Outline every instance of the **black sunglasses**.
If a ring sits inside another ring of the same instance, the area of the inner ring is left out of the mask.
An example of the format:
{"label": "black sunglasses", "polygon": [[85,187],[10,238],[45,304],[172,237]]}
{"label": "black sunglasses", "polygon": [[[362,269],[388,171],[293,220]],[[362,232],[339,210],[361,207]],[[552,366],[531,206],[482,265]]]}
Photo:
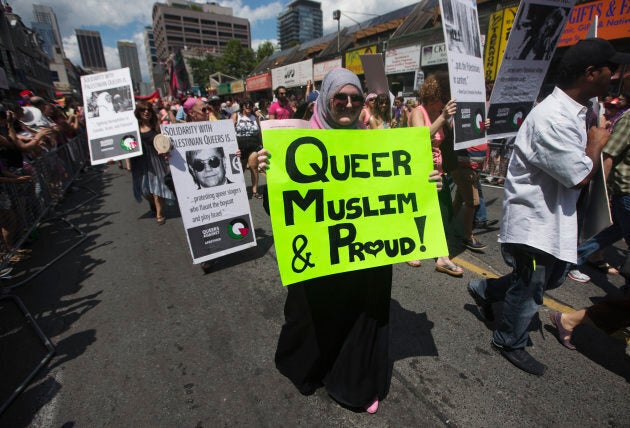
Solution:
{"label": "black sunglasses", "polygon": [[218,168],[221,163],[221,159],[218,157],[212,156],[205,161],[200,159],[195,159],[193,162],[192,166],[195,171],[200,172],[204,170],[205,169],[205,165],[207,165],[212,168]]}
{"label": "black sunglasses", "polygon": [[337,93],[333,95],[334,104],[340,106],[345,106],[348,102],[349,98],[353,107],[358,107],[364,103],[364,97],[359,94],[350,94],[352,95],[341,93]]}
{"label": "black sunglasses", "polygon": [[145,112],[149,112],[153,109],[147,108],[140,108],[137,110],[141,113]]}

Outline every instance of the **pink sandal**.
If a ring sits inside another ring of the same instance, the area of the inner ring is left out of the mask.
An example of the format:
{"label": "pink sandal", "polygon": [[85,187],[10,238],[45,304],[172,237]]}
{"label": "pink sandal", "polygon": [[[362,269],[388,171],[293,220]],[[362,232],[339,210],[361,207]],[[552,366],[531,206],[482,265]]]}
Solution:
{"label": "pink sandal", "polygon": [[371,414],[375,414],[377,412],[379,405],[379,400],[377,399],[375,399],[373,403],[370,405],[365,407],[367,413]]}

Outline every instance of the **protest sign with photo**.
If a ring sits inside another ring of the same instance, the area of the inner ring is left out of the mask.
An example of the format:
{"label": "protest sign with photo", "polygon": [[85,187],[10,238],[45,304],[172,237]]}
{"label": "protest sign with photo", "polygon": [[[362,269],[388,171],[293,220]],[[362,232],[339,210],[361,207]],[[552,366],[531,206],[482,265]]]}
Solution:
{"label": "protest sign with photo", "polygon": [[489,138],[495,139],[514,136],[535,103],[567,18],[575,0],[524,0],[520,4],[494,85],[490,99],[488,114],[491,120],[491,126],[487,133]]}
{"label": "protest sign with photo", "polygon": [[238,148],[234,127],[231,120],[196,122],[162,125],[162,133],[170,138],[172,147],[169,163],[172,177],[182,218],[194,263],[199,263],[255,246],[256,242],[240,159],[236,155]]}
{"label": "protest sign with photo", "polygon": [[84,98],[84,112],[89,143],[89,148],[92,165],[96,165],[142,155],[138,122],[134,114],[135,105],[129,67],[105,72],[88,75],[81,77],[81,85]]}
{"label": "protest sign with photo", "polygon": [[264,146],[272,154],[267,179],[271,218],[277,257],[282,283],[286,285],[316,277],[412,260],[432,258],[448,254],[435,183],[429,182],[428,177],[433,167],[428,127],[375,130],[263,129]]}
{"label": "protest sign with photo", "polygon": [[477,10],[476,3],[470,1],[454,0],[440,0],[440,6],[442,13],[444,36],[447,50],[451,95],[457,102],[457,111],[454,117],[455,149],[462,149],[484,143],[485,139],[485,128],[486,106],[484,72]]}

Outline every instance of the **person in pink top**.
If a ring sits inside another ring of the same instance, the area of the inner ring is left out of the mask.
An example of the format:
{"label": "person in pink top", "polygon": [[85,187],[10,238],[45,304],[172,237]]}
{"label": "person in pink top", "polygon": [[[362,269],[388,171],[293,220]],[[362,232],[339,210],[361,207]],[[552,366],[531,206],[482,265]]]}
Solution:
{"label": "person in pink top", "polygon": [[[438,72],[427,77],[420,89],[421,104],[412,111],[409,118],[409,126],[428,126],[431,138],[434,167],[443,175],[442,154],[440,147],[445,138],[444,126],[450,126],[450,120],[457,110],[457,105],[454,99],[448,100],[449,92],[448,75],[444,72]],[[463,276],[464,269],[452,262],[448,256],[436,258],[435,269],[440,272],[459,277]],[[439,193],[440,206],[442,211],[443,223],[446,228],[450,220],[450,214],[452,210],[452,205],[450,197],[450,187],[446,184]],[[420,267],[420,260],[408,262],[411,267]]]}
{"label": "person in pink top", "polygon": [[274,92],[277,99],[277,101],[273,102],[269,108],[268,112],[269,114],[269,119],[291,119],[294,112],[290,102],[287,95],[287,91],[286,87],[282,86],[278,86]]}

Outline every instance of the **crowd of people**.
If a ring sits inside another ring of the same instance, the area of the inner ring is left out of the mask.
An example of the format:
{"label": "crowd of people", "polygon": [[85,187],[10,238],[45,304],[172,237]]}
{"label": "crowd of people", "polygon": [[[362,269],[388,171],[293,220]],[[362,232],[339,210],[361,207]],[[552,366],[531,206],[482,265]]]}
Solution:
{"label": "crowd of people", "polygon": [[[434,171],[425,179],[436,184],[443,225],[451,254],[457,247],[479,252],[487,246],[473,234],[476,229],[495,227],[499,221],[487,217],[481,182],[483,172],[503,171],[504,197],[499,239],[505,261],[513,270],[501,278],[470,281],[467,290],[485,321],[495,323],[491,346],[515,366],[531,374],[541,376],[547,367],[527,353],[529,323],[540,307],[544,291],[560,286],[568,275],[576,280],[579,266],[589,259],[608,274],[624,275],[627,294],[569,314],[551,313],[551,321],[563,346],[575,350],[570,338],[576,325],[590,322],[607,332],[630,325],[630,255],[618,269],[605,262],[600,251],[623,237],[630,248],[630,112],[625,91],[602,99],[601,117],[592,122],[590,99],[607,95],[610,80],[619,64],[630,64],[630,55],[617,53],[605,39],[590,39],[570,47],[560,61],[560,76],[554,91],[530,111],[513,142],[502,141],[500,147],[486,144],[455,151],[452,126],[458,102],[450,97],[448,72],[437,72],[426,77],[418,91],[418,98],[404,98],[365,91],[357,75],[341,67],[327,73],[318,92],[309,81],[303,97],[295,98],[284,85],[274,89],[274,101],[191,96],[177,101],[137,102],[134,113],[139,125],[143,155],[129,159],[135,200],[147,200],[159,226],[166,222],[164,205],[177,198],[168,172],[169,153],[159,153],[153,143],[161,124],[223,120],[233,121],[243,170],[249,169],[252,199],[261,199],[268,213],[267,189],[259,189],[259,176],[267,170],[271,153],[263,147],[260,122],[264,120],[305,119],[313,129],[386,129],[406,127],[429,127]],[[285,322],[280,333],[275,356],[276,367],[305,395],[323,386],[337,402],[375,414],[389,387],[389,320],[392,280],[392,265],[323,276],[288,286],[284,310]],[[84,131],[84,115],[71,99],[63,109],[25,91],[22,105],[0,105],[0,222],[4,252],[16,263],[29,257],[28,250],[14,249],[17,222],[12,200],[3,183],[28,186],[32,179],[29,164]],[[578,197],[601,167],[608,178],[614,224],[578,246]],[[223,168],[224,154],[187,152],[189,172],[199,187],[215,186],[220,178],[204,176],[206,170]],[[434,259],[435,271],[460,278],[465,271],[447,255]],[[495,320],[493,304],[503,302],[501,320]],[[96,96],[90,115],[107,106],[98,104]],[[419,259],[407,262],[414,269],[423,265]],[[210,262],[201,266],[208,273]]]}
{"label": "crowd of people", "polygon": [[28,228],[33,225],[33,218],[41,214],[42,210],[55,199],[62,197],[63,187],[69,177],[68,165],[59,153],[60,149],[84,131],[83,120],[76,100],[68,98],[64,106],[46,101],[29,90],[25,90],[20,93],[20,100],[16,102],[2,100],[0,107],[0,225],[2,237],[0,244],[0,260],[4,266],[0,275],[9,275],[13,265],[29,259],[31,250],[20,246],[27,236]]}
{"label": "crowd of people", "polygon": [[[630,247],[629,194],[630,116],[621,113],[611,132],[587,120],[592,98],[606,94],[612,76],[619,64],[630,64],[630,55],[617,53],[603,38],[578,42],[566,52],[560,63],[560,78],[554,91],[533,109],[518,132],[506,176],[499,240],[505,261],[513,272],[500,278],[470,281],[467,288],[483,319],[495,327],[490,346],[511,363],[525,372],[541,377],[547,368],[525,350],[530,342],[528,326],[542,303],[543,292],[562,285],[571,266],[591,253],[623,237]],[[392,281],[391,265],[327,276],[289,285],[285,307],[285,321],[280,334],[275,359],[277,369],[293,382],[301,394],[310,394],[323,385],[331,397],[342,404],[375,413],[385,395],[387,380],[389,305]],[[479,178],[489,148],[484,145],[456,151],[452,148],[451,118],[457,110],[457,101],[448,98],[447,78],[439,75],[428,76],[420,91],[419,106],[408,114],[385,111],[379,104],[383,94],[364,93],[357,77],[347,69],[336,69],[326,75],[310,121],[311,128],[332,129],[380,129],[391,127],[394,119],[409,126],[429,126],[435,170],[429,179],[438,182],[437,189],[449,189],[447,197],[440,199],[445,227],[459,209],[464,226],[464,246],[478,252],[485,247],[472,233],[482,196]],[[600,152],[604,155],[603,167],[612,187],[612,208],[614,224],[578,249],[577,198],[600,168]],[[571,314],[550,313],[561,344],[570,349],[576,349],[571,342],[572,331],[578,324],[591,323],[608,332],[630,325],[630,295],[627,290],[624,298],[614,298]],[[266,170],[271,153],[263,147],[258,158],[260,171]],[[449,175],[457,185],[455,208],[450,205]],[[630,286],[629,253],[619,271]],[[460,269],[447,267],[448,257],[435,262],[451,275],[458,275]],[[494,303],[503,302],[502,318],[495,320]],[[477,224],[489,225],[489,219],[478,219]]]}

